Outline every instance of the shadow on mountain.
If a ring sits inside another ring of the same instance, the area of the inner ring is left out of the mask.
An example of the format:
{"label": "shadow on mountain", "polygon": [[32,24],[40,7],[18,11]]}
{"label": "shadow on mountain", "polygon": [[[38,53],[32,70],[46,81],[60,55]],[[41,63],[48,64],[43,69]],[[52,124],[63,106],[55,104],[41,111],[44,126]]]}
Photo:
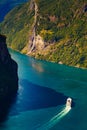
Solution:
{"label": "shadow on mountain", "polygon": [[12,59],[11,58],[11,57],[8,51],[6,43],[6,36],[0,34],[0,122],[4,121],[6,118],[8,114],[10,108],[12,104],[15,100],[15,98],[14,98],[16,95],[18,87],[18,77],[17,73],[18,67],[16,62]]}

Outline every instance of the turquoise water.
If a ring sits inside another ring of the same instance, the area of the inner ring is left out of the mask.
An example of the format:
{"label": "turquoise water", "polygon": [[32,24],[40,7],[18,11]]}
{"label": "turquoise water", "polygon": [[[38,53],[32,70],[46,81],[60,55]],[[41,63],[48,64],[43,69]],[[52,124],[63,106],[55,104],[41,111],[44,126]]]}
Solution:
{"label": "turquoise water", "polygon": [[[87,108],[87,70],[70,67],[64,65],[60,65],[43,61],[37,60],[21,54],[10,49],[10,53],[13,59],[17,62],[19,67],[18,71],[19,79],[19,88],[16,102],[15,102],[10,110],[10,112],[8,115],[8,119],[1,125],[0,130],[49,130],[47,129],[56,130],[87,130],[87,112],[86,114]],[[67,97],[71,97],[73,99],[74,105],[71,109],[72,110],[66,110],[65,107],[65,102],[67,98]]]}

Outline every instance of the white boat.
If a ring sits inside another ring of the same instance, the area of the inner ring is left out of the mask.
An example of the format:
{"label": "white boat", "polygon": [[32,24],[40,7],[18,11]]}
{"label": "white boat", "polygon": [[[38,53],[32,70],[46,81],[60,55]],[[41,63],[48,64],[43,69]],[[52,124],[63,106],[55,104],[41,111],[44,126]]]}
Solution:
{"label": "white boat", "polygon": [[67,97],[66,106],[67,107],[71,107],[72,103],[72,99],[69,97],[68,99]]}

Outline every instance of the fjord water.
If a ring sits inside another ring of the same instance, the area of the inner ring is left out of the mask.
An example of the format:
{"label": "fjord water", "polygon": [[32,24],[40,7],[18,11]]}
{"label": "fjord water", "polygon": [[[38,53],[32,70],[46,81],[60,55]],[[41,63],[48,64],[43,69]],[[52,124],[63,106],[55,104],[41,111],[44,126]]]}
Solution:
{"label": "fjord water", "polygon": [[[1,125],[0,130],[49,130],[47,129],[56,130],[87,130],[87,78],[87,70],[78,68],[70,67],[63,65],[59,65],[57,64],[44,61],[36,60],[27,56],[21,54],[15,51],[11,50],[10,49],[10,53],[12,57],[18,64],[19,85],[19,88],[16,100],[12,107],[11,107],[10,111],[8,115],[8,119]],[[67,110],[66,112],[65,108],[65,104],[67,97],[71,97],[73,100],[74,104],[70,111]]]}
{"label": "fjord water", "polygon": [[0,22],[3,21],[4,18],[7,13],[12,9],[18,5],[19,5],[28,1],[29,0],[0,0],[0,13],[1,11],[0,16]]}

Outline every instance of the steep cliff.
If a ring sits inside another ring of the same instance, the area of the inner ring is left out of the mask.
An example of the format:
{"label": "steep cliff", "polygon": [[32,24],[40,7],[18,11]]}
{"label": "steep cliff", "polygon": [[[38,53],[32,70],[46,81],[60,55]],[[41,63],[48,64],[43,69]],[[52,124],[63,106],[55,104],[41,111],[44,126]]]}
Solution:
{"label": "steep cliff", "polygon": [[75,0],[77,1],[71,0],[29,0],[31,1],[23,5],[19,6],[15,8],[10,12],[8,14],[0,25],[0,32],[7,35],[8,37],[7,42],[8,40],[8,46],[9,46],[22,52],[23,53],[28,54],[35,57],[36,58],[65,64],[80,67],[86,67],[87,69],[87,55],[86,51],[87,45],[87,23],[86,25],[87,19],[87,0],[79,0],[81,1]]}
{"label": "steep cliff", "polygon": [[18,82],[17,67],[18,69],[17,63],[13,60],[12,60],[7,48],[6,43],[6,38],[5,36],[0,34],[0,121],[2,120],[7,113],[8,109],[9,105],[10,107],[11,102],[14,97],[15,93],[16,94],[18,87]]}
{"label": "steep cliff", "polygon": [[[30,5],[31,10],[35,11],[34,12],[34,19],[32,29],[31,36],[29,36],[29,41],[28,46],[29,44],[27,52],[28,51],[27,55],[28,54],[32,54],[32,52],[38,50],[42,50],[44,47],[45,46],[43,38],[38,34],[37,33],[37,28],[38,16],[39,14],[38,13],[39,9],[38,11],[38,6],[35,0],[31,0]],[[31,7],[32,7],[32,8],[31,9]]]}
{"label": "steep cliff", "polygon": [[[17,68],[17,63],[12,59],[11,58],[11,57],[8,51],[6,43],[6,37],[4,35],[0,35],[0,95],[2,95],[10,92],[10,90],[17,90],[18,86],[18,79],[17,70],[18,66]],[[4,90],[4,94],[3,92]],[[5,92],[6,90],[6,93]]]}

